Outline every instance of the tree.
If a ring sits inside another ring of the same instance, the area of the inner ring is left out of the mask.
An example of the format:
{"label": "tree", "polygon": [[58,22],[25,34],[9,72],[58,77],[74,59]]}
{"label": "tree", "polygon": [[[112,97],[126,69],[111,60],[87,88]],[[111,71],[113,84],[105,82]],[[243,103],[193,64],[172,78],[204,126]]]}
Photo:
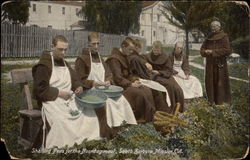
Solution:
{"label": "tree", "polygon": [[216,17],[218,17],[220,22],[221,22],[223,30],[228,34],[231,42],[232,42],[232,46],[233,50],[234,51],[238,53],[244,58],[248,59],[249,45],[250,41],[249,40],[249,13],[248,6],[239,4],[234,2],[224,2],[222,6],[221,4],[221,9],[217,10]]}
{"label": "tree", "polygon": [[129,35],[127,34],[131,32],[134,33],[138,33],[139,31],[139,20],[140,14],[142,10],[142,2],[138,1],[86,1],[86,5],[82,9],[80,13],[81,16],[85,15],[87,18],[87,23],[86,27],[88,30],[92,30],[94,31],[115,34],[120,34]]}
{"label": "tree", "polygon": [[[188,44],[189,42],[188,37],[188,33],[193,30],[200,31],[207,37],[210,32],[210,24],[213,20],[217,20],[221,22],[222,28],[229,36],[232,43],[232,47],[238,52],[246,58],[248,57],[248,53],[249,35],[249,11],[248,6],[240,5],[234,2],[217,1],[211,2],[201,2],[171,2],[167,4],[164,8],[163,13],[170,22],[172,24],[181,29],[185,31],[186,35],[186,40],[187,56],[189,52]],[[173,18],[170,17],[173,16]]]}
{"label": "tree", "polygon": [[27,23],[29,16],[29,12],[30,2],[28,1],[6,1],[6,2],[2,4],[1,13],[1,22],[3,22],[7,21],[12,23],[25,24]]}
{"label": "tree", "polygon": [[186,39],[186,50],[187,58],[189,55],[189,38],[188,36],[190,32],[194,29],[198,28],[204,32],[206,33],[206,31],[204,31],[208,28],[203,26],[209,22],[211,22],[215,14],[215,11],[216,5],[220,4],[220,2],[213,3],[209,2],[196,2],[192,1],[186,2],[172,1],[174,2],[168,2],[163,8],[162,12],[164,16],[168,19],[170,23],[179,28],[185,31]]}

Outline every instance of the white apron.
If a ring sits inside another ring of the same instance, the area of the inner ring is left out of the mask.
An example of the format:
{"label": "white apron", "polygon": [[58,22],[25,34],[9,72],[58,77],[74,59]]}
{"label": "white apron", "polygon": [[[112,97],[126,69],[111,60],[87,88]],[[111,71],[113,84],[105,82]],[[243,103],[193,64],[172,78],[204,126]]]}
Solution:
{"label": "white apron", "polygon": [[[182,89],[184,94],[184,99],[189,99],[198,97],[202,97],[203,96],[202,87],[200,81],[195,77],[191,75],[190,75],[188,80],[185,80],[181,78],[174,76],[173,76],[179,85]],[[176,70],[181,77],[185,78],[186,76],[184,72],[181,67],[182,63],[182,59],[181,61],[177,61],[175,58],[174,61],[173,69]]]}
{"label": "white apron", "polygon": [[144,79],[139,78],[140,83],[145,86],[152,89],[163,92],[165,92],[166,96],[166,102],[170,108],[171,104],[168,92],[166,88],[162,85],[159,83],[155,81]]}
{"label": "white apron", "polygon": [[[75,98],[73,93],[72,99],[67,101],[59,97],[54,101],[47,101],[42,103],[42,117],[44,125],[43,128],[43,144],[44,146],[45,131],[46,125],[45,121],[47,120],[51,128],[46,138],[45,148],[51,148],[55,146],[60,147],[64,147],[66,144],[70,147],[74,145],[74,143],[80,144],[84,139],[92,140],[93,139],[100,139],[98,119],[93,109],[79,109],[76,105]],[[72,93],[71,88],[71,79],[70,72],[64,61],[65,66],[54,66],[54,61],[51,53],[52,66],[52,70],[51,77],[49,82],[51,87],[55,87],[59,89],[59,91],[64,91]],[[73,111],[79,113],[72,116],[71,112]]]}
{"label": "white apron", "polygon": [[[117,100],[114,100],[110,98],[107,99],[106,104],[106,110],[107,122],[109,126],[109,127],[113,127],[120,126],[123,122],[124,121],[128,124],[137,124],[137,123],[130,105],[129,103],[123,95]],[[90,57],[91,67],[89,75],[87,79],[96,81],[103,82],[105,81],[105,70],[100,57],[99,52],[98,54],[100,62],[96,63],[92,61],[92,56],[90,52],[89,53]]]}

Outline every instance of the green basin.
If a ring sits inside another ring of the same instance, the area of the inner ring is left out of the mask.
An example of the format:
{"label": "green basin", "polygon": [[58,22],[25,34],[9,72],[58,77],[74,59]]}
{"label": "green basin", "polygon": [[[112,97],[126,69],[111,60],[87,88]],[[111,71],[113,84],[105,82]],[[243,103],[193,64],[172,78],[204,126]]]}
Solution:
{"label": "green basin", "polygon": [[92,89],[90,90],[84,91],[84,92],[78,95],[76,95],[76,101],[79,106],[85,108],[91,108],[93,109],[103,107],[106,103],[107,98],[106,94],[98,90]]}
{"label": "green basin", "polygon": [[112,85],[108,87],[104,87],[102,86],[96,87],[96,89],[101,91],[105,93],[107,96],[107,97],[116,99],[120,97],[122,95],[123,89],[123,88],[118,86]]}

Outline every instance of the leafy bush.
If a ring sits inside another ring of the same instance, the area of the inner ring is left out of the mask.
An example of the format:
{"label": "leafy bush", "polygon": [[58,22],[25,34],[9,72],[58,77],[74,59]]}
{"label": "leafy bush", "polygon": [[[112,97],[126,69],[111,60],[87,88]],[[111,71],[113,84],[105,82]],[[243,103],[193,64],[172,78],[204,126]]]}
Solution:
{"label": "leafy bush", "polygon": [[232,41],[232,47],[234,51],[235,52],[241,55],[243,58],[248,59],[249,55],[249,43],[250,43],[249,39],[250,37],[248,36],[244,37],[240,37]]}
{"label": "leafy bush", "polygon": [[[144,159],[163,159],[167,157],[169,159],[179,159],[179,156],[173,151],[168,149],[166,143],[166,138],[162,137],[160,133],[155,130],[152,124],[153,123],[149,123],[144,125],[141,124],[124,128],[115,138],[109,141],[105,140],[101,140],[83,141],[81,145],[76,145],[70,148],[65,147],[61,149],[54,148],[49,152],[53,154],[39,153],[33,153],[33,158],[52,159],[56,158],[59,159],[120,159],[126,159],[124,158],[133,159],[137,159],[138,157]],[[70,150],[75,153],[65,153]],[[165,153],[162,151],[168,151]],[[62,151],[64,153],[58,153]]]}
{"label": "leafy bush", "polygon": [[233,77],[235,77],[247,80],[249,79],[247,72],[248,72],[248,65],[246,64],[232,64],[230,65],[229,66],[229,75]]}
{"label": "leafy bush", "polygon": [[[235,108],[234,105],[221,105],[209,106],[206,100],[202,98],[198,101],[193,101],[187,106],[187,110],[181,117],[188,121],[189,125],[187,128],[179,128],[179,135],[184,141],[187,145],[189,149],[188,152],[188,156],[192,159],[220,159],[235,158],[242,157],[247,148],[248,138],[248,133],[246,129],[246,120],[243,120],[243,118]],[[244,106],[245,108],[247,104],[245,102]]]}

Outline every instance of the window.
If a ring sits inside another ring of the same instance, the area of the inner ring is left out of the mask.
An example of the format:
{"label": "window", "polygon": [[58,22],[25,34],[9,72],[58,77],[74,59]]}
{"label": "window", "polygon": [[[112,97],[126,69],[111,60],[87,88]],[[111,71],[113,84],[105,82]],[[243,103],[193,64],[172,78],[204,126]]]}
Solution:
{"label": "window", "polygon": [[62,14],[65,15],[65,7],[62,7]]}
{"label": "window", "polygon": [[142,15],[141,19],[144,20],[145,20],[145,14],[142,13]]}
{"label": "window", "polygon": [[78,14],[79,10],[79,8],[76,8],[76,16]]}
{"label": "window", "polygon": [[52,29],[52,25],[48,25],[47,28]]}
{"label": "window", "polygon": [[158,13],[157,17],[157,21],[160,22],[160,17],[161,17]]}
{"label": "window", "polygon": [[51,13],[51,6],[49,4],[48,9],[48,13]]}
{"label": "window", "polygon": [[156,31],[153,31],[153,35],[155,38],[156,32]]}
{"label": "window", "polygon": [[141,36],[144,36],[144,30],[141,31]]}
{"label": "window", "polygon": [[33,9],[33,12],[36,12],[36,4],[33,4],[33,8],[32,6]]}

